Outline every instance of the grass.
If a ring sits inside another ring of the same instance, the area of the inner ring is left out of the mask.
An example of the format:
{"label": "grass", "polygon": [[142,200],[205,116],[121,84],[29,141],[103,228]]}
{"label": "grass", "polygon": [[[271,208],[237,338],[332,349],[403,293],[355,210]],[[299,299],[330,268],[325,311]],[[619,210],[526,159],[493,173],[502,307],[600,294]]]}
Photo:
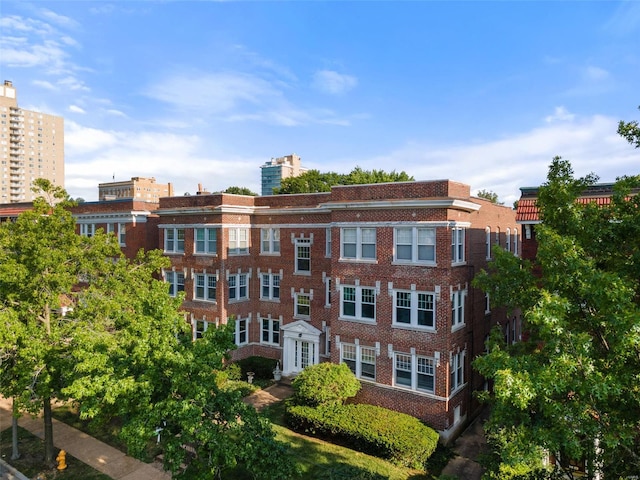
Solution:
{"label": "grass", "polygon": [[16,460],[11,460],[12,444],[12,428],[0,432],[0,451],[4,460],[29,478],[47,480],[53,479],[60,480],[66,479],[71,480],[110,480],[110,477],[96,470],[70,455],[66,455],[67,469],[59,471],[56,467],[49,467],[44,461],[44,441],[18,426],[18,440],[21,457]]}

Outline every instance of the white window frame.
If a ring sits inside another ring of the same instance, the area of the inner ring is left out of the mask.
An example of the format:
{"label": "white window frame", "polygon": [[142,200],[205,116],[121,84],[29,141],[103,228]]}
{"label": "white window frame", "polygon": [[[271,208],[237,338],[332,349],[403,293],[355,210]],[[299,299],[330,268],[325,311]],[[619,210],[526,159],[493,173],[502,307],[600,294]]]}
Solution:
{"label": "white window frame", "polygon": [[[435,331],[436,327],[436,307],[437,297],[435,292],[408,290],[402,290],[398,289],[393,291],[393,312],[392,316],[393,326],[406,327]],[[432,325],[421,325],[418,323],[419,317],[419,311],[428,311],[432,312],[431,316],[432,320]],[[410,320],[409,323],[398,321],[398,307],[409,309]],[[421,308],[421,296],[430,296],[432,309]],[[401,298],[405,300],[408,296],[409,305],[398,306],[398,303]]]}
{"label": "white window frame", "polygon": [[281,319],[261,318],[260,321],[261,332],[260,339],[260,343],[270,345],[280,346],[281,330]]}
{"label": "white window frame", "polygon": [[180,227],[166,227],[164,230],[164,253],[184,253],[185,229]]}
{"label": "white window frame", "polygon": [[507,228],[506,231],[506,235],[505,248],[507,252],[510,252],[511,250],[511,232],[510,228]]}
{"label": "white window frame", "polygon": [[276,301],[280,301],[281,289],[280,285],[281,279],[280,273],[260,273],[260,299],[263,300]]}
{"label": "white window frame", "polygon": [[280,247],[281,243],[280,238],[280,228],[261,228],[260,232],[261,238],[260,246],[261,246],[260,254],[276,255],[280,255]]}
{"label": "white window frame", "polygon": [[[244,301],[249,299],[249,277],[248,273],[238,273],[234,274],[230,274],[227,279],[228,283],[228,300],[230,303]],[[233,297],[232,294],[232,288],[233,290]]]}
{"label": "white window frame", "polygon": [[466,290],[452,290],[451,295],[451,320],[452,330],[454,330],[463,327],[465,324],[465,308]]}
{"label": "white window frame", "polygon": [[[294,317],[299,318],[310,318],[311,297],[311,293],[296,292],[294,295]],[[305,302],[300,303],[301,299],[307,299],[307,303],[305,306]],[[300,311],[305,309],[305,307],[308,312],[307,313],[303,313]]]}
{"label": "white window frame", "polygon": [[486,259],[489,260],[491,259],[491,231],[490,227],[486,227],[485,232],[485,239],[486,255]]}
{"label": "white window frame", "polygon": [[[377,293],[375,287],[354,285],[340,285],[340,319],[345,320],[353,320],[374,323],[376,322],[376,315]],[[373,305],[373,317],[365,317],[363,314],[363,306],[367,305]],[[345,313],[345,304],[348,303],[354,303],[354,315],[349,315]],[[348,302],[345,298],[346,292],[353,292],[353,300],[350,299]],[[373,303],[367,301],[365,295],[372,292],[373,296]]]}
{"label": "white window frame", "polygon": [[95,224],[93,223],[81,223],[80,226],[80,235],[89,238],[93,237],[95,234]]}
{"label": "white window frame", "polygon": [[460,227],[451,227],[451,246],[452,264],[461,264],[465,263],[465,246],[466,228]]}
{"label": "white window frame", "polygon": [[[435,358],[423,355],[418,355],[414,353],[397,352],[393,352],[393,383],[395,387],[412,390],[412,391],[435,394],[437,361]],[[432,377],[431,383],[432,387],[427,389],[423,383],[422,387],[420,374],[427,378]],[[406,379],[399,380],[398,371],[408,372],[409,376],[408,383]],[[430,373],[425,370],[430,369]]]}
{"label": "white window frame", "polygon": [[[194,255],[217,255],[217,250],[218,228],[204,227],[197,227],[193,229]],[[202,240],[197,238],[200,232],[203,236]],[[202,248],[199,248],[199,243],[202,243]]]}
{"label": "white window frame", "polygon": [[235,320],[235,324],[234,341],[237,346],[247,345],[249,342],[249,331],[248,326],[249,322],[249,318],[238,318]]}
{"label": "white window frame", "polygon": [[229,236],[228,255],[230,256],[249,255],[249,227],[233,227],[228,229]]}
{"label": "white window frame", "polygon": [[332,294],[332,278],[327,276],[325,279],[325,307],[329,307],[331,306]]}
{"label": "white window frame", "polygon": [[327,227],[326,229],[325,246],[325,257],[330,259],[332,252],[331,253],[332,248],[332,231],[331,227]]}
{"label": "white window frame", "polygon": [[[340,259],[347,261],[376,261],[377,257],[377,231],[375,227],[342,227],[340,231]],[[365,255],[365,246],[373,246],[373,255]],[[352,245],[353,253],[346,254],[346,245]],[[373,240],[371,243],[371,230],[373,233]]]}
{"label": "white window frame", "polygon": [[513,235],[513,252],[514,256],[519,256],[519,245],[518,230],[514,228]]}
{"label": "white window frame", "polygon": [[192,318],[192,337],[194,341],[197,339],[202,338],[203,335],[208,329],[212,322],[209,322],[205,319],[198,319]]}
{"label": "white window frame", "polygon": [[107,233],[116,233],[115,227],[115,223],[107,223]]}
{"label": "white window frame", "polygon": [[[429,265],[435,265],[437,260],[436,253],[436,246],[437,242],[436,235],[436,227],[394,227],[394,263]],[[410,246],[410,258],[399,258],[398,251],[400,246],[406,247]],[[433,259],[420,259],[420,247],[425,247],[432,252]],[[399,244],[401,233],[408,231],[411,233],[411,243],[404,242]],[[427,234],[423,240],[432,240],[431,243],[424,241],[420,242],[420,236]]]}
{"label": "white window frame", "polygon": [[485,314],[489,314],[491,311],[490,297],[489,293],[485,293]]}
{"label": "white window frame", "polygon": [[462,350],[458,352],[450,354],[450,393],[453,394],[465,385],[465,364],[466,350]]}
{"label": "white window frame", "polygon": [[[193,274],[193,299],[197,301],[216,302],[217,288],[218,279],[217,275],[198,272]],[[202,295],[198,297],[198,288],[202,289]]]}
{"label": "white window frame", "polygon": [[185,287],[184,283],[185,277],[184,272],[180,271],[169,270],[164,272],[165,277],[165,281],[169,284],[169,295],[173,297],[177,296],[178,292],[185,291]]}
{"label": "white window frame", "polygon": [[119,245],[122,246],[126,246],[126,224],[124,223],[118,223],[118,237]]}
{"label": "white window frame", "polygon": [[[294,270],[296,274],[307,275],[311,274],[311,239],[296,239],[294,247],[295,249],[295,270]],[[303,250],[308,251],[308,256],[302,256],[301,254]],[[306,260],[308,264],[307,268],[301,268]]]}
{"label": "white window frame", "polygon": [[[377,348],[370,346],[363,346],[359,344],[340,343],[340,362],[346,364],[358,379],[375,382],[377,373]],[[373,365],[373,376],[362,366]]]}

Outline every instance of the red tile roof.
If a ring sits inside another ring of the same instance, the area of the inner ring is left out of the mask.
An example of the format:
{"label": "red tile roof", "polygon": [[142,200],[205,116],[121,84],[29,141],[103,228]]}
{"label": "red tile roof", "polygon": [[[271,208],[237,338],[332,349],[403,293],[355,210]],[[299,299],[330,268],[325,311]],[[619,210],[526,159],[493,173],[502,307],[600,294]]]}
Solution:
{"label": "red tile roof", "polygon": [[[541,221],[539,214],[539,210],[536,204],[537,199],[533,198],[526,199],[519,199],[516,214],[516,222],[527,223],[536,223]],[[577,199],[577,203],[584,204],[595,203],[599,206],[609,205],[611,202],[611,196],[584,196]]]}

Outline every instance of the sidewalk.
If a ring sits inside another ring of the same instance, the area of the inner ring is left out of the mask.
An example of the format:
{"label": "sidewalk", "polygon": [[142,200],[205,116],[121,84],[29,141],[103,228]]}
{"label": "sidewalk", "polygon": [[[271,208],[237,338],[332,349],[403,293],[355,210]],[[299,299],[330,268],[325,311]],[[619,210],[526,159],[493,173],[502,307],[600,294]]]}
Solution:
{"label": "sidewalk", "polygon": [[[53,419],[53,431],[55,447],[62,449],[75,458],[116,480],[171,480],[171,475],[150,464],[144,463],[126,455],[120,451],[80,431],[63,423]],[[41,417],[33,418],[27,414],[18,419],[19,426],[29,431],[40,438],[44,438],[44,425]],[[11,400],[0,397],[0,429],[3,430],[11,427]]]}
{"label": "sidewalk", "polygon": [[462,480],[480,480],[484,470],[477,461],[479,457],[486,449],[486,441],[484,433],[483,425],[488,416],[488,410],[486,407],[481,414],[472,421],[472,422],[455,441],[453,449],[456,455],[447,465],[442,471],[442,475],[445,475]]}
{"label": "sidewalk", "polygon": [[279,402],[292,395],[293,391],[292,387],[287,382],[279,382],[268,387],[257,391],[243,399],[244,402],[255,407],[257,411],[260,411],[271,404]]}

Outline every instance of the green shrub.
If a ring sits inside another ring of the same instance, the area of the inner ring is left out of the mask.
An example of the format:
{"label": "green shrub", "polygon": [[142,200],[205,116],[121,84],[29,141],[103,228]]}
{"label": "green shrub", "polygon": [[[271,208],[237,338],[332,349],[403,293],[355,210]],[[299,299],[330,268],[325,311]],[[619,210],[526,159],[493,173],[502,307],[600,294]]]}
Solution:
{"label": "green shrub", "polygon": [[436,449],[439,437],[436,431],[426,426],[414,417],[372,405],[362,404],[350,404],[346,405],[335,404],[316,407],[317,408],[302,405],[290,405],[286,412],[287,423],[294,430],[331,439],[356,450],[386,459],[395,464],[411,468],[424,469],[425,463]]}
{"label": "green shrub", "polygon": [[275,368],[277,360],[269,358],[257,356],[252,356],[247,358],[239,360],[235,363],[240,367],[241,372],[240,379],[245,381],[247,378],[247,372],[254,372],[255,376],[255,380],[268,380],[273,379],[273,371]]}
{"label": "green shrub", "polygon": [[361,387],[360,383],[346,364],[336,364],[326,362],[306,367],[292,382],[292,386],[294,391],[295,403],[302,405],[315,406],[329,404],[343,403],[347,398],[355,396]]}
{"label": "green shrub", "polygon": [[229,364],[228,364],[225,370],[227,372],[227,376],[229,380],[233,380],[235,381],[244,379],[242,377],[241,366],[236,363],[231,363]]}

